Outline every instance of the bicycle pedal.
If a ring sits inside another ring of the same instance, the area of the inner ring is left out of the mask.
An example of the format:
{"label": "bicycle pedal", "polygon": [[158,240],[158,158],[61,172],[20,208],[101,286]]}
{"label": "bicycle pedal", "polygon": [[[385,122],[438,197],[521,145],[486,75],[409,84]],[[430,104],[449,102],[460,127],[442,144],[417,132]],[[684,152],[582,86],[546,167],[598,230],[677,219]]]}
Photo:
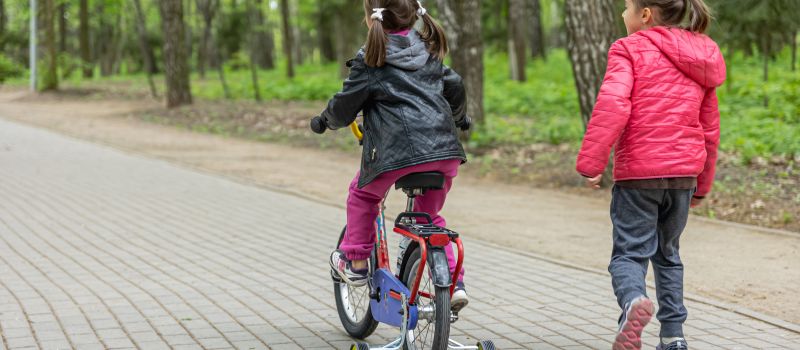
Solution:
{"label": "bicycle pedal", "polygon": [[451,312],[450,322],[453,323],[454,323],[459,320],[458,312]]}

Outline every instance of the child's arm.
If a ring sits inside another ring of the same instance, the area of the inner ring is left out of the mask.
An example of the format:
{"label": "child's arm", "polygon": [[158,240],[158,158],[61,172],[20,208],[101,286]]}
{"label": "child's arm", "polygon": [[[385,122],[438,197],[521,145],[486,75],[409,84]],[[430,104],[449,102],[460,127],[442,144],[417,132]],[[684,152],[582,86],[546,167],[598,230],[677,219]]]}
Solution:
{"label": "child's arm", "polygon": [[443,64],[444,70],[444,75],[443,79],[444,83],[443,94],[451,107],[452,115],[458,127],[463,121],[466,114],[466,94],[462,79],[455,71]]}
{"label": "child's arm", "polygon": [[326,121],[327,127],[333,130],[348,126],[355,120],[358,112],[362,110],[363,105],[370,95],[369,72],[363,59],[363,55],[360,51],[356,58],[349,61],[350,73],[347,79],[344,81],[342,91],[338,93],[329,101],[326,109],[321,113],[321,117]]}
{"label": "child's arm", "polygon": [[632,61],[628,52],[621,42],[617,41],[611,46],[609,53],[607,71],[596,102],[577,160],[576,170],[582,175],[589,178],[594,178],[603,173],[607,164],[612,147],[616,143],[627,123],[631,113],[631,93],[634,81]]}
{"label": "child's arm", "polygon": [[720,135],[720,115],[718,107],[718,101],[716,93],[716,88],[710,88],[706,93],[700,109],[700,123],[703,129],[705,137],[705,147],[707,155],[704,168],[698,177],[697,191],[694,196],[701,198],[707,195],[711,190],[714,179]]}

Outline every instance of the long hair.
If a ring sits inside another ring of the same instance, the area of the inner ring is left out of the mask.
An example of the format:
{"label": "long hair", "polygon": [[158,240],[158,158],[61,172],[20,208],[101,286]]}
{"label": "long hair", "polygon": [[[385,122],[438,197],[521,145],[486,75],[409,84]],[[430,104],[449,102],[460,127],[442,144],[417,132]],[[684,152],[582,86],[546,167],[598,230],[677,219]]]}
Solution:
{"label": "long hair", "polygon": [[703,0],[634,0],[637,7],[641,9],[648,7],[655,9],[654,16],[660,24],[671,26],[680,26],[687,14],[689,14],[689,24],[685,29],[693,32],[702,33],[706,31],[712,19],[711,12]]}
{"label": "long hair", "polygon": [[421,10],[420,3],[414,0],[364,0],[364,8],[369,27],[368,35],[365,45],[365,60],[368,66],[379,67],[385,65],[386,51],[388,40],[387,31],[397,31],[412,28],[420,16],[424,25],[420,36],[431,55],[442,61],[448,52],[447,38],[443,29],[426,11]]}

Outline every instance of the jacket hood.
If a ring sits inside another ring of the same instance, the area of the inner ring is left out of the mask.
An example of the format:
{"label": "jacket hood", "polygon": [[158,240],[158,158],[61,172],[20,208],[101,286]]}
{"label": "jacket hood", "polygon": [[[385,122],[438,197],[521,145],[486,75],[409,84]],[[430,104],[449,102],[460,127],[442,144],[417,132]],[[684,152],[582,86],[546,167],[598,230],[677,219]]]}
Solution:
{"label": "jacket hood", "polygon": [[411,30],[407,35],[401,35],[389,34],[388,37],[389,38],[387,48],[386,63],[399,68],[407,70],[417,70],[423,67],[429,59],[430,55],[425,44],[415,30]]}
{"label": "jacket hood", "polygon": [[635,33],[647,38],[684,74],[702,86],[708,88],[718,87],[726,80],[726,68],[724,60],[718,45],[707,35],[695,33],[685,30],[659,26]]}

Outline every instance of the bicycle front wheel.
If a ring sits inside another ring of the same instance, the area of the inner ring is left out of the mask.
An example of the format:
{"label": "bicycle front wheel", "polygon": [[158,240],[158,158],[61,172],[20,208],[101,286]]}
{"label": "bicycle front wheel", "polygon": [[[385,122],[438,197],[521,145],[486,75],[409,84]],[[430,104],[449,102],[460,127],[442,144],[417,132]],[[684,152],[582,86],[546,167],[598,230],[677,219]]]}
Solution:
{"label": "bicycle front wheel", "polygon": [[[414,344],[416,349],[446,350],[448,346],[450,327],[450,299],[449,288],[435,286],[431,279],[430,265],[428,263],[420,282],[418,295],[416,299],[419,320],[415,329],[408,331],[406,343],[403,349],[409,349],[408,343]],[[407,261],[408,266],[405,270],[403,281],[410,290],[416,278],[418,269],[421,262],[421,251],[418,246]]]}
{"label": "bicycle front wheel", "polygon": [[[343,326],[348,334],[354,338],[359,339],[364,339],[373,333],[379,324],[373,317],[370,308],[369,286],[353,287],[342,281],[336,281],[336,277],[334,277],[334,293],[338,315]],[[344,228],[340,236],[337,247],[341,244],[346,228]],[[332,276],[337,276],[335,272],[331,271]]]}

